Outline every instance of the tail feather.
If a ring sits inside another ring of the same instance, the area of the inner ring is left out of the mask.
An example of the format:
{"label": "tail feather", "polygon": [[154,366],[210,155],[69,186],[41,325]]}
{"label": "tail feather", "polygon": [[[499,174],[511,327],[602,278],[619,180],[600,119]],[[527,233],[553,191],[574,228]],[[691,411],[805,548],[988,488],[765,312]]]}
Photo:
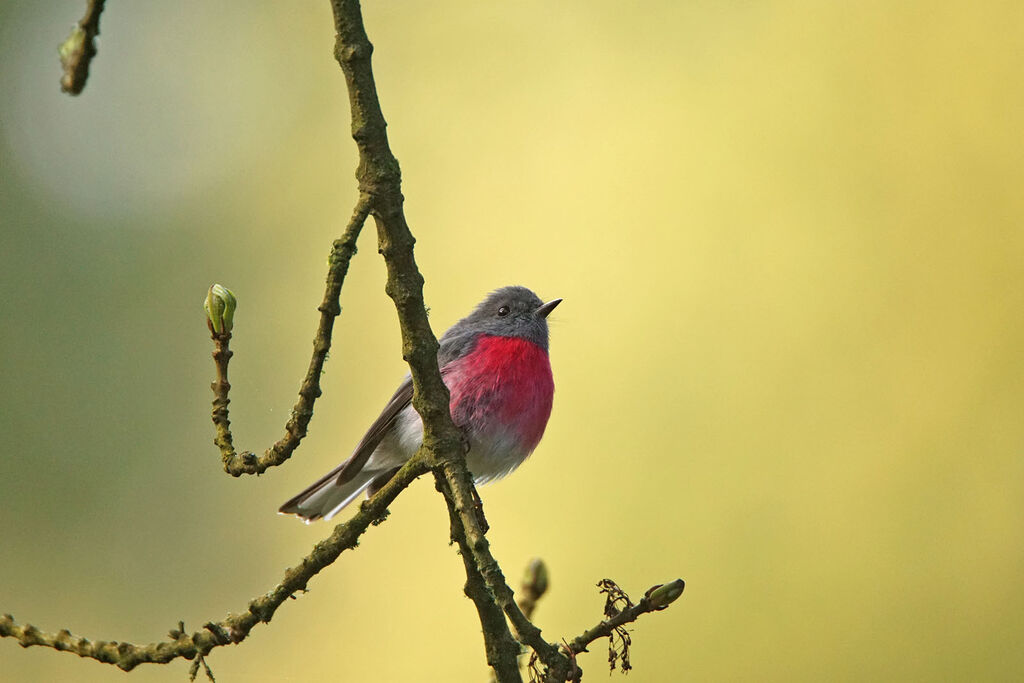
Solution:
{"label": "tail feather", "polygon": [[374,479],[380,472],[364,471],[355,475],[351,480],[343,484],[338,484],[336,477],[325,478],[282,505],[278,512],[282,514],[295,514],[307,523],[321,519],[329,520],[343,508],[354,500],[371,485]]}

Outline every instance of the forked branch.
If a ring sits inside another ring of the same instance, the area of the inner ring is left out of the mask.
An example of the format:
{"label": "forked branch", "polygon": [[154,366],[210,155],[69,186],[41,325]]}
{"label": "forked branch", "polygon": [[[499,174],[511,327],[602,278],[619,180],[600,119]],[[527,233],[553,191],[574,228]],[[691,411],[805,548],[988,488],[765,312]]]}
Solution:
{"label": "forked branch", "polygon": [[[643,614],[665,608],[683,592],[682,580],[654,587],[635,605],[610,580],[601,582],[607,596],[605,619],[570,642],[550,643],[528,617],[533,601],[517,601],[489,547],[481,505],[465,461],[462,436],[451,420],[448,390],[441,378],[437,361],[438,343],[428,323],[422,292],[423,281],[413,254],[414,239],[405,218],[399,165],[390,149],[370,62],[372,47],[365,33],[358,0],[332,0],[336,33],[335,56],[345,76],[351,107],[352,134],[359,149],[359,200],[344,235],[333,244],[313,355],[283,437],[258,458],[253,452],[236,453],[228,415],[229,394],[230,326],[211,322],[217,378],[212,387],[215,395],[213,416],[224,469],[231,475],[258,474],[287,460],[305,436],[315,400],[321,393],[319,382],[332,337],[333,324],[340,311],[339,295],[360,230],[369,214],[376,220],[379,247],[388,271],[386,291],[395,303],[402,334],[403,356],[410,365],[414,388],[413,405],[424,422],[423,445],[414,457],[346,523],[340,525],[269,592],[250,601],[247,611],[204,626],[203,630],[188,634],[182,625],[171,631],[169,640],[143,645],[77,638],[65,629],[53,635],[16,622],[8,614],[0,618],[0,637],[13,637],[23,646],[44,646],[113,664],[127,671],[142,663],[202,658],[218,646],[241,642],[258,623],[267,623],[286,600],[305,589],[310,579],[354,545],[369,525],[383,520],[393,499],[418,476],[431,471],[449,510],[451,538],[458,546],[467,572],[466,592],[474,601],[483,629],[488,662],[501,683],[521,681],[518,663],[520,643],[531,647],[543,668],[530,667],[546,681],[578,681],[583,676],[575,657],[600,637],[610,638],[610,662],[628,670],[628,634],[623,627]],[[77,88],[82,89],[103,0],[90,0],[90,11],[80,28],[88,41],[78,48],[84,61],[73,69],[83,70]]]}

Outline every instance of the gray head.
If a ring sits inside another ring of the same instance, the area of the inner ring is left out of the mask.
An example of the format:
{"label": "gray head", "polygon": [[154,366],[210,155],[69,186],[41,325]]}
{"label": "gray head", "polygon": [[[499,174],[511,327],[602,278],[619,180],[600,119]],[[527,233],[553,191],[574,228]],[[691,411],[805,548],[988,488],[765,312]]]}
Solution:
{"label": "gray head", "polygon": [[547,350],[549,338],[546,316],[562,301],[557,299],[544,303],[533,291],[521,286],[507,286],[490,293],[470,314],[453,325],[441,338],[441,353],[450,359],[464,354],[480,334],[524,338]]}

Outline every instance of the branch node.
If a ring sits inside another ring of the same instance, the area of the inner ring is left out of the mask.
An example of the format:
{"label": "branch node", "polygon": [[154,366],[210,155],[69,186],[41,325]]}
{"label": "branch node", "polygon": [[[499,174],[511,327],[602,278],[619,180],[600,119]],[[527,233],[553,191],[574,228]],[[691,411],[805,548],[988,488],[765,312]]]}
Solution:
{"label": "branch node", "polygon": [[220,625],[213,622],[207,622],[203,627],[212,634],[218,645],[225,645],[233,642],[233,640],[225,629]]}
{"label": "branch node", "polygon": [[169,630],[168,635],[172,640],[176,640],[180,638],[185,635],[185,627],[183,621],[179,621],[178,626]]}

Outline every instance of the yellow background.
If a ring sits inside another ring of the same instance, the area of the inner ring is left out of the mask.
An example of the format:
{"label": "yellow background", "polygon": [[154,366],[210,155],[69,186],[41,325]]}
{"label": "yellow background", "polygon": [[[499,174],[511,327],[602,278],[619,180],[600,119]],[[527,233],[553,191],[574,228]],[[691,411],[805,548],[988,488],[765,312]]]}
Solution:
{"label": "yellow background", "polygon": [[[556,405],[542,446],[514,477],[483,489],[495,553],[512,579],[535,554],[549,562],[552,586],[535,616],[548,639],[571,638],[600,619],[596,580],[611,576],[635,597],[655,583],[682,576],[687,592],[671,609],[635,624],[632,681],[1010,680],[1024,676],[1024,420],[1022,49],[1024,5],[1007,2],[467,2],[368,2],[365,12],[391,143],[403,167],[407,205],[435,329],[439,334],[495,286],[518,283],[566,300],[551,320]],[[232,480],[221,472],[209,417],[210,346],[200,306],[207,285],[219,280],[238,294],[231,415],[240,447],[261,451],[280,435],[308,360],[328,251],[353,206],[355,157],[327,2],[109,3],[89,86],[77,100],[60,94],[56,49],[85,2],[22,3],[0,3],[0,610],[47,630],[142,643],[162,638],[181,618],[191,630],[243,608],[331,530],[273,514],[280,503],[348,454],[403,374],[396,321],[371,231],[365,233],[342,296],[344,309],[310,435],[290,463],[257,479]],[[216,650],[209,662],[219,681],[484,681],[482,641],[440,499],[424,479],[394,503],[391,516],[241,645]],[[123,681],[110,666],[0,640],[0,680]],[[135,670],[131,681],[184,681],[187,662]],[[601,644],[580,661],[594,681],[607,678]]]}

